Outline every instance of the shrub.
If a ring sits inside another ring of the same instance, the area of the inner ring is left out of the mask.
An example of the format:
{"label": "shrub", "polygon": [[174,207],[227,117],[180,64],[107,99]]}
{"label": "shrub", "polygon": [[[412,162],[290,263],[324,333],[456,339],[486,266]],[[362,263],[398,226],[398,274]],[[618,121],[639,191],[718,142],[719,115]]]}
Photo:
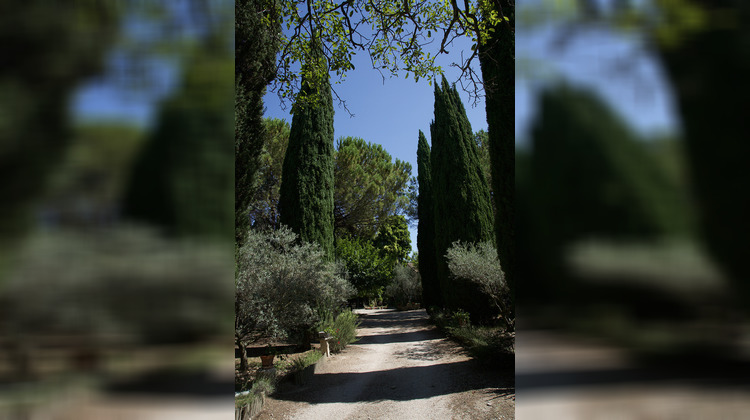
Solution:
{"label": "shrub", "polygon": [[256,339],[262,337],[285,337],[295,332],[306,331],[318,322],[318,308],[332,310],[344,304],[354,291],[351,285],[340,276],[340,269],[333,263],[324,261],[324,253],[317,244],[296,243],[297,236],[285,226],[275,232],[249,232],[245,243],[238,252],[235,307],[236,313],[235,340]]}
{"label": "shrub", "polygon": [[308,351],[299,357],[295,358],[293,362],[293,369],[296,371],[300,371],[316,363],[322,357],[322,353],[318,351]]}
{"label": "shrub", "polygon": [[347,345],[356,341],[356,330],[360,324],[357,315],[348,310],[339,313],[334,319],[332,312],[327,313],[318,325],[318,330],[327,332],[332,337],[329,342],[331,351],[338,352],[344,349]]}
{"label": "shrub", "polygon": [[390,303],[398,307],[402,307],[413,302],[421,302],[422,288],[421,280],[417,271],[410,267],[398,265],[394,269],[394,276],[392,281],[386,289],[386,295]]}
{"label": "shrub", "polygon": [[483,293],[488,296],[509,330],[514,328],[514,320],[512,314],[512,308],[509,301],[508,289],[496,250],[490,242],[483,242],[476,245],[469,243],[462,243],[457,241],[448,249],[446,257],[451,275],[454,279],[466,280],[478,285]]}

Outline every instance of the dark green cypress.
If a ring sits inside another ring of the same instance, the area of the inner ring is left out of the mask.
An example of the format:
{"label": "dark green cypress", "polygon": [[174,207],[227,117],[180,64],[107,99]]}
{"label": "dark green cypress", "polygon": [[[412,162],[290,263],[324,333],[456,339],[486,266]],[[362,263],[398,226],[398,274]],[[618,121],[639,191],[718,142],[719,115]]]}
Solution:
{"label": "dark green cypress", "polygon": [[[329,258],[333,258],[334,196],[334,137],[333,122],[334,112],[331,91],[327,71],[321,79],[308,78],[303,69],[302,88],[295,105],[288,146],[283,164],[279,206],[280,222],[288,226],[299,235],[302,241],[318,243]],[[305,65],[309,68],[327,68],[319,46],[312,46],[313,53]]]}
{"label": "dark green cypress", "polygon": [[419,269],[423,292],[423,300],[425,307],[437,306],[441,308],[443,304],[436,273],[435,227],[434,222],[434,209],[431,173],[430,148],[422,131],[420,129],[419,136],[417,154],[418,178],[419,189],[418,194],[418,229],[417,238]]}
{"label": "dark green cypress", "polygon": [[515,303],[515,201],[514,197],[515,187],[515,89],[515,35],[514,31],[515,17],[515,0],[498,0],[498,5],[502,5],[502,14],[509,19],[493,27],[489,38],[479,45],[479,58],[486,95],[485,99],[494,197],[496,211],[495,230],[498,254],[510,291],[511,301]]}
{"label": "dark green cypress", "polygon": [[266,86],[276,76],[276,65],[275,61],[279,43],[280,21],[274,0],[236,0],[235,5],[235,184],[235,240],[239,248],[249,226],[248,210],[259,165],[258,159],[262,149],[265,136],[265,128],[262,121],[263,113],[263,98]]}
{"label": "dark green cypress", "polygon": [[493,217],[490,194],[479,160],[477,146],[473,139],[473,133],[464,108],[457,91],[442,77],[442,87],[435,86],[435,115],[430,127],[432,140],[431,163],[431,172],[434,202],[435,240],[438,280],[446,305],[452,308],[460,308],[471,313],[474,320],[489,315],[489,303],[474,285],[451,279],[445,256],[447,250],[455,240],[472,243],[494,240]]}

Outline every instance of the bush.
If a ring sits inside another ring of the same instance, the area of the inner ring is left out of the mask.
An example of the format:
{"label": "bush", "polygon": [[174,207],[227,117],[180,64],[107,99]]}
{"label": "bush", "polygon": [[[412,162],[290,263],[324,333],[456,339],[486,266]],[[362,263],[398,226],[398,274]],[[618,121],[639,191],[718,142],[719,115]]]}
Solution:
{"label": "bush", "polygon": [[327,313],[318,325],[318,331],[324,331],[333,337],[329,341],[331,351],[338,352],[344,349],[347,345],[356,341],[356,330],[360,324],[357,315],[348,310],[339,313],[334,319],[332,312]]}
{"label": "bush", "polygon": [[263,337],[287,337],[293,333],[308,330],[318,322],[318,308],[332,311],[344,304],[354,291],[350,284],[340,276],[340,267],[324,260],[324,253],[317,244],[297,244],[297,236],[285,226],[275,232],[249,232],[245,243],[238,252],[235,307],[236,313],[236,340],[251,340]]}
{"label": "bush", "polygon": [[457,241],[448,250],[446,256],[451,276],[455,279],[466,280],[478,285],[483,293],[490,299],[509,330],[514,329],[513,309],[510,304],[508,289],[496,250],[490,242],[483,242],[476,245]]}
{"label": "bush", "polygon": [[388,286],[386,290],[386,295],[390,303],[398,307],[403,307],[410,303],[421,302],[422,290],[421,280],[418,272],[411,267],[398,265],[394,269],[394,276],[392,281]]}

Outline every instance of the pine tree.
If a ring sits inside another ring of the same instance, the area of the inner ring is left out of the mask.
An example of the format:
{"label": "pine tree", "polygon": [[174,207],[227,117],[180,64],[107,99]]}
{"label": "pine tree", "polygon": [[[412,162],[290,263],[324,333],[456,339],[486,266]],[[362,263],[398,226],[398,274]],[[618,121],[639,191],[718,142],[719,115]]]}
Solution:
{"label": "pine tree", "polygon": [[420,129],[419,134],[417,154],[419,194],[418,195],[418,226],[417,241],[419,262],[418,263],[422,284],[424,306],[428,308],[432,306],[442,306],[443,304],[436,273],[435,227],[434,222],[433,194],[432,187],[430,153],[430,148],[423,132]]}
{"label": "pine tree", "polygon": [[470,242],[494,241],[493,215],[489,190],[479,160],[477,146],[473,139],[473,133],[464,108],[457,91],[442,77],[442,87],[435,86],[435,117],[430,127],[432,140],[431,163],[431,177],[432,177],[437,277],[445,303],[452,308],[460,308],[471,313],[475,320],[489,315],[489,305],[486,299],[474,285],[451,279],[445,256],[447,250],[455,241]]}
{"label": "pine tree", "polygon": [[[329,258],[333,258],[334,204],[334,139],[333,120],[334,114],[330,84],[327,77],[316,81],[307,77],[307,74],[303,68],[302,87],[295,106],[288,145],[283,165],[279,205],[280,221],[299,235],[302,241],[318,243]],[[312,46],[312,52],[305,66],[325,66],[325,60],[318,44]]]}

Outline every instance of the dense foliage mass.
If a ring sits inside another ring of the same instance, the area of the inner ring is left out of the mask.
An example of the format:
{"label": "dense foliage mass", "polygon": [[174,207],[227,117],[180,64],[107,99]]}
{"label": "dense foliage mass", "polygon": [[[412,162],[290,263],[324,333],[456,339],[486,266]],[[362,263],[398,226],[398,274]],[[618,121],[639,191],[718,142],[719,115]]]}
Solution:
{"label": "dense foliage mass", "polygon": [[514,330],[513,308],[510,300],[508,287],[497,255],[497,251],[491,242],[484,242],[477,244],[455,242],[447,252],[446,257],[452,278],[456,280],[466,280],[478,285],[494,307],[496,314],[500,315],[508,330]]}
{"label": "dense foliage mass", "polygon": [[[318,93],[319,98],[310,102],[298,100],[295,105],[289,141],[283,165],[279,205],[280,220],[298,234],[302,241],[318,243],[328,259],[333,258],[334,243],[334,147],[333,118],[334,114],[330,86],[327,79],[315,83],[306,80],[302,91],[306,93]],[[312,52],[305,66],[316,66],[325,65],[319,45],[311,45]]]}
{"label": "dense foliage mass", "polygon": [[0,112],[2,119],[0,133],[0,194],[4,203],[0,208],[0,275],[2,275],[7,261],[17,248],[17,239],[26,234],[34,219],[33,206],[46,187],[49,175],[65,152],[70,140],[69,104],[71,95],[81,82],[105,69],[106,50],[112,45],[116,35],[117,8],[112,5],[77,2],[73,4],[51,3],[41,0],[31,0],[23,2],[4,3],[2,10],[4,21],[0,28],[0,43],[3,47],[3,64],[0,70],[1,83]]}
{"label": "dense foliage mass", "polygon": [[22,250],[17,267],[9,277],[0,300],[5,319],[13,322],[7,326],[13,334],[32,332],[36,337],[76,335],[93,343],[110,346],[111,340],[136,344],[157,344],[186,342],[227,334],[232,311],[227,305],[233,293],[231,282],[221,281],[232,277],[232,253],[212,242],[185,244],[167,240],[152,231],[130,226],[108,230],[104,237],[100,231],[63,231],[40,233],[31,236]]}
{"label": "dense foliage mass", "polygon": [[411,251],[411,245],[410,234],[408,228],[408,223],[403,215],[393,216],[386,219],[381,225],[373,241],[373,245],[380,250],[383,255],[395,263],[402,263],[406,261]]}
{"label": "dense foliage mass", "polygon": [[463,309],[471,313],[473,317],[488,317],[489,313],[487,306],[481,303],[482,295],[476,286],[469,282],[451,281],[445,255],[447,250],[454,241],[479,242],[493,239],[493,218],[489,190],[479,162],[477,148],[464,107],[456,90],[443,78],[442,85],[435,88],[435,116],[430,128],[432,137],[431,168],[435,225],[435,241],[437,264],[437,278],[446,304],[450,307]]}
{"label": "dense foliage mass", "polygon": [[440,290],[436,272],[436,263],[434,212],[430,154],[430,147],[421,129],[419,135],[417,154],[418,176],[418,226],[417,239],[419,266],[423,292],[423,302],[426,307],[437,306],[442,306],[442,294]]}
{"label": "dense foliage mass", "polygon": [[488,129],[488,135],[492,173],[492,187],[495,212],[495,232],[499,258],[504,266],[512,300],[515,293],[515,224],[516,204],[514,199],[515,187],[514,175],[515,125],[515,0],[497,0],[493,3],[480,3],[483,15],[488,17],[493,11],[501,11],[505,21],[493,21],[487,19],[487,35],[478,47],[483,84],[486,96],[485,101]]}
{"label": "dense foliage mass", "polygon": [[234,110],[235,122],[235,241],[240,245],[250,222],[246,213],[251,199],[252,189],[259,163],[258,158],[262,150],[265,129],[262,122],[263,108],[263,97],[267,85],[276,75],[275,59],[279,44],[280,23],[278,15],[270,0],[236,0],[235,5],[235,106]]}
{"label": "dense foliage mass", "polygon": [[384,290],[393,275],[394,260],[374,246],[371,240],[355,236],[345,237],[336,238],[336,257],[345,265],[351,283],[356,289],[358,298],[378,301],[382,300]]}

